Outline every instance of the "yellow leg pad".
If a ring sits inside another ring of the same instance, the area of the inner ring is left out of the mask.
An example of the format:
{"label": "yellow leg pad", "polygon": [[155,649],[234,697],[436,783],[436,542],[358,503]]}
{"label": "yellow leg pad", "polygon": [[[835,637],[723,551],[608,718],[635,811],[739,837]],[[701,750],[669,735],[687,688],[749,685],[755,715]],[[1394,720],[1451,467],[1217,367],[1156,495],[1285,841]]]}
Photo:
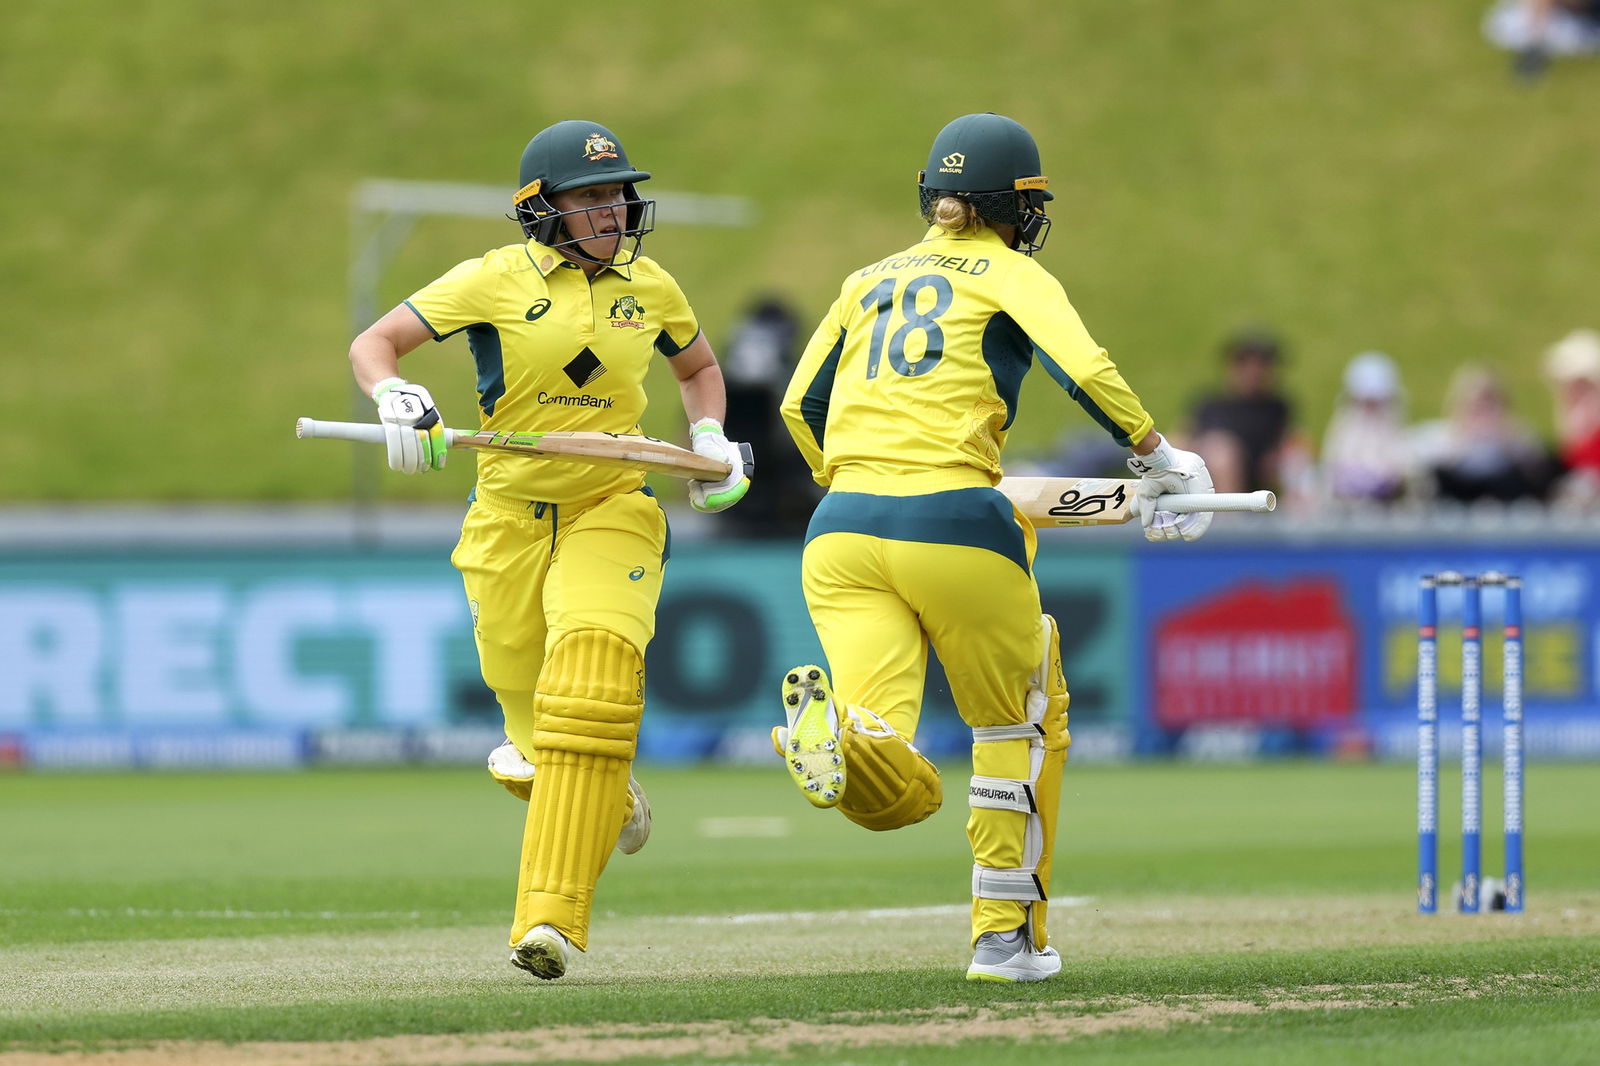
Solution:
{"label": "yellow leg pad", "polygon": [[541,748],[573,751],[629,760],[634,756],[643,701],[644,673],[642,657],[634,645],[616,634],[592,628],[572,632],[562,637],[551,651],[540,674],[540,688],[536,696],[532,745],[536,754]]}
{"label": "yellow leg pad", "polygon": [[550,924],[565,935],[574,946],[585,951],[593,892],[630,810],[628,780],[642,712],[644,678],[642,657],[633,644],[608,631],[586,628],[563,635],[549,652],[541,671],[535,706],[532,761],[536,771],[524,837],[515,920],[510,941],[514,945],[534,924]]}
{"label": "yellow leg pad", "polygon": [[[1042,835],[1041,849],[1037,864],[1036,873],[1047,897],[1050,889],[1053,848],[1059,817],[1060,794],[1066,754],[1065,748],[1051,751],[1047,747],[1035,790]],[[1046,926],[1047,899],[1032,903],[1029,909],[1030,934],[1037,949],[1042,949],[1049,944]]]}
{"label": "yellow leg pad", "polygon": [[847,784],[838,808],[850,821],[874,831],[890,830],[921,822],[937,810],[942,802],[942,786],[937,769],[920,752],[880,720],[861,721],[854,711],[841,726],[841,746],[847,769]]}
{"label": "yellow leg pad", "polygon": [[515,918],[510,942],[513,947],[528,930],[541,923],[554,926],[579,950],[587,950],[587,933],[595,887],[616,842],[627,803],[629,764],[623,760],[572,752],[541,752],[525,832]]}
{"label": "yellow leg pad", "polygon": [[[975,863],[979,866],[996,869],[1014,869],[1024,866],[1025,841],[1030,815],[1019,811],[973,807],[970,812],[967,831]],[[1026,738],[973,744],[973,776],[1026,781],[1032,777],[1030,762],[1034,744]],[[980,932],[1014,930],[1028,919],[1027,909],[1020,900],[975,898],[973,908],[974,941]]]}
{"label": "yellow leg pad", "polygon": [[1070,697],[1063,672],[1059,633],[1055,618],[1047,614],[1041,616],[1043,623],[1048,626],[1046,652],[1039,672],[1043,677],[1036,676],[1031,680],[1046,696],[1046,706],[1041,723],[1044,733],[1044,746],[1047,751],[1064,751],[1070,747],[1070,733],[1068,728]]}

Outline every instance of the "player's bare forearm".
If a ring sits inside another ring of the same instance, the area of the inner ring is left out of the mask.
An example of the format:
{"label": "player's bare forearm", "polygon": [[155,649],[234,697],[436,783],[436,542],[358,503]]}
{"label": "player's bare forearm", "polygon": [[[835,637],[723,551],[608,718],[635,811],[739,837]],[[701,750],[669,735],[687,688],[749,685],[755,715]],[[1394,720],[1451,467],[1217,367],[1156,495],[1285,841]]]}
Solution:
{"label": "player's bare forearm", "polygon": [[400,358],[430,338],[431,332],[408,307],[402,305],[393,309],[357,336],[350,346],[349,358],[357,384],[368,394],[380,381],[399,376],[398,366]]}
{"label": "player's bare forearm", "polygon": [[702,335],[671,361],[676,376],[686,416],[691,424],[703,418],[710,418],[722,423],[726,416],[726,392],[724,378],[710,347]]}

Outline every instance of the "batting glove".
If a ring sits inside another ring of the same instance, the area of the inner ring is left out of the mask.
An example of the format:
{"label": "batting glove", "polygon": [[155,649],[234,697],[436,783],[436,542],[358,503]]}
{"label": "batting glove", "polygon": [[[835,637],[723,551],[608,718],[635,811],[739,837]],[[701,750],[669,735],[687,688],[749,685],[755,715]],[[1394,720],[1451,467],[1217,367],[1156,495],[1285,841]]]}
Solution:
{"label": "batting glove", "polygon": [[1182,539],[1188,541],[1196,540],[1205,533],[1214,518],[1211,512],[1184,514],[1155,510],[1154,501],[1163,494],[1209,493],[1213,491],[1213,480],[1199,454],[1175,448],[1164,439],[1149,455],[1131,457],[1127,462],[1128,467],[1141,478],[1134,498],[1146,539],[1152,542]]}
{"label": "batting glove", "polygon": [[718,482],[693,481],[689,483],[690,500],[695,509],[707,513],[718,512],[730,507],[744,497],[750,486],[741,448],[727,440],[719,421],[709,418],[702,418],[691,425],[691,445],[696,454],[727,463],[730,468],[729,476]]}
{"label": "batting glove", "polygon": [[379,382],[372,392],[385,433],[388,466],[395,471],[411,474],[441,469],[445,466],[447,450],[443,424],[427,389],[398,377],[391,377]]}

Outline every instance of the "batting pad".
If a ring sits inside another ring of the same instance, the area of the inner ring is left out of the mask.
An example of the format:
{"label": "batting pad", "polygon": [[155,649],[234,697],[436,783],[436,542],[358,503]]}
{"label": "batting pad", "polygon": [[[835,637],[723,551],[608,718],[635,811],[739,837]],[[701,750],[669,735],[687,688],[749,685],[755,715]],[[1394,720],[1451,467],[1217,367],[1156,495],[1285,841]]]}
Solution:
{"label": "batting pad", "polygon": [[874,831],[890,830],[921,822],[937,810],[942,802],[942,784],[937,770],[922,754],[877,714],[853,706],[841,726],[841,747],[848,771],[848,780],[838,808],[850,821]]}
{"label": "batting pad", "polygon": [[630,809],[628,782],[643,704],[643,659],[633,644],[608,631],[587,628],[563,635],[551,650],[541,671],[533,736],[535,777],[525,830],[512,946],[534,925],[551,924],[580,950],[585,950],[594,890]]}
{"label": "batting pad", "polygon": [[1025,703],[1026,722],[975,726],[968,831],[975,862],[973,873],[973,941],[984,932],[1009,930],[1025,923],[1036,950],[1048,945],[1045,920],[1062,774],[1070,738],[1067,727],[1068,695],[1061,667],[1058,630],[1052,617],[1041,615],[1041,660],[1030,678]]}

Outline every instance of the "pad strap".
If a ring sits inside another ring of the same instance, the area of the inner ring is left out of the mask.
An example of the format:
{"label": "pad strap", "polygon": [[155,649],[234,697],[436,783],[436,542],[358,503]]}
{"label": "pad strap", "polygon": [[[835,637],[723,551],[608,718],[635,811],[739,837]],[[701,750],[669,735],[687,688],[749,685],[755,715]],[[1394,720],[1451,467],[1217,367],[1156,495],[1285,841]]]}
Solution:
{"label": "pad strap", "polygon": [[1032,781],[1015,779],[983,776],[974,774],[970,777],[969,792],[969,806],[975,808],[1016,811],[1027,814],[1038,813]]}
{"label": "pad strap", "polygon": [[972,731],[975,741],[980,743],[1022,739],[1033,740],[1042,743],[1045,735],[1043,727],[1037,723],[1025,722],[1013,724],[973,727]]}
{"label": "pad strap", "polygon": [[972,896],[985,899],[1023,901],[1043,901],[1047,899],[1041,883],[1033,869],[998,869],[974,865],[972,880]]}

